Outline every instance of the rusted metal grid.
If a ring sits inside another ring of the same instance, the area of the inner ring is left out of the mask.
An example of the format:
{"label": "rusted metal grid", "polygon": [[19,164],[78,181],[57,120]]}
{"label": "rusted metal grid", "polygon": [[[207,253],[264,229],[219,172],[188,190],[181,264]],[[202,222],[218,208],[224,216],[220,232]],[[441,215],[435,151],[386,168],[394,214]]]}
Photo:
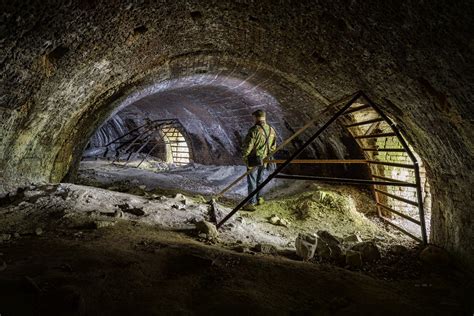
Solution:
{"label": "rusted metal grid", "polygon": [[[332,104],[328,108],[335,108],[344,105],[324,124],[300,147],[287,160],[272,160],[279,165],[260,185],[237,205],[233,210],[217,223],[217,228],[219,228],[246,204],[274,178],[279,178],[299,180],[313,180],[334,183],[344,183],[364,185],[371,185],[376,199],[378,215],[384,222],[421,243],[427,244],[427,238],[420,177],[419,164],[415,156],[404,139],[397,127],[364,92],[359,91]],[[343,120],[348,121],[347,115],[369,109],[377,113],[377,117],[362,121],[351,122],[345,126],[353,136],[367,157],[369,152],[402,152],[407,154],[412,163],[406,164],[389,162],[372,159],[342,160],[297,160],[296,158],[324,131],[339,118],[346,116]],[[346,164],[355,163],[373,165],[383,165],[401,168],[414,169],[415,183],[406,182],[386,177],[376,172],[377,168],[370,168],[372,180],[362,179],[336,178],[313,176],[301,176],[280,174],[291,163],[330,164]],[[419,219],[412,218],[408,215],[393,209],[382,202],[381,194],[417,207]],[[382,137],[395,137],[403,148],[387,148],[365,147],[361,140]],[[411,222],[420,226],[421,238],[418,237],[399,226],[385,216],[385,212],[399,216]],[[417,201],[408,200],[394,194],[389,193],[383,189],[390,186],[401,187],[411,187],[416,189]],[[313,120],[304,126],[288,139],[283,142],[274,152],[270,153],[269,157],[289,144],[292,140],[317,123]],[[216,198],[220,197],[233,186],[244,178],[251,170],[238,178],[218,194]],[[388,125],[391,132],[377,133],[374,126],[381,123]],[[357,134],[350,128],[365,125],[370,125],[364,135]]]}
{"label": "rusted metal grid", "polygon": [[106,157],[109,151],[115,151],[115,157],[111,163],[120,162],[123,156],[126,156],[125,161],[125,166],[129,163],[131,159],[136,157],[141,153],[145,154],[136,167],[138,167],[155,151],[162,145],[169,146],[173,162],[177,165],[184,165],[192,161],[192,150],[185,130],[181,123],[176,119],[167,119],[163,120],[157,120],[149,121],[142,125],[136,128],[131,130],[108,143],[104,146],[106,149],[102,157]]}

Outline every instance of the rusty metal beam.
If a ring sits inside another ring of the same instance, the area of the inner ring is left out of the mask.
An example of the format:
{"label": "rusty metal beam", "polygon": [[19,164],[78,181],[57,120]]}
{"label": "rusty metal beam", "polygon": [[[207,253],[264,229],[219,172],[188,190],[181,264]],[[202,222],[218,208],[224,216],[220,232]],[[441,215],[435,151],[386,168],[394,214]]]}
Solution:
{"label": "rusty metal beam", "polygon": [[284,179],[303,180],[308,180],[326,182],[347,183],[351,184],[374,185],[388,186],[411,187],[415,187],[415,184],[407,183],[394,182],[382,181],[378,181],[362,179],[340,178],[324,177],[314,176],[292,175],[277,175],[276,178]]}
{"label": "rusty metal beam", "polygon": [[418,207],[418,203],[392,194],[378,189],[375,189],[376,192],[380,193],[389,197],[403,202],[414,206]]}
{"label": "rusty metal beam", "polygon": [[389,207],[388,206],[381,203],[377,203],[377,205],[392,213],[393,213],[414,223],[418,225],[421,225],[420,221],[413,218],[407,215],[393,209]]}
{"label": "rusty metal beam", "polygon": [[353,97],[332,117],[321,127],[299,148],[282,164],[277,167],[275,171],[271,174],[252,192],[243,200],[228,214],[216,225],[218,229],[230,218],[238,211],[254,196],[274,178],[286,167],[305,150],[308,146],[312,144],[314,140],[343,113],[360,97],[362,91],[358,91],[360,92],[355,93]]}

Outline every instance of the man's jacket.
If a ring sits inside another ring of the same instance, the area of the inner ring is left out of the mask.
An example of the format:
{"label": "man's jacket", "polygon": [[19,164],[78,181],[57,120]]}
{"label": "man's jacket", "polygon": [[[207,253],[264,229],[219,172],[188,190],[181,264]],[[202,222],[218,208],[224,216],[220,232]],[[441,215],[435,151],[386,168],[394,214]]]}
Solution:
{"label": "man's jacket", "polygon": [[[271,152],[273,152],[276,148],[276,132],[271,126],[266,123],[256,124],[250,128],[248,133],[244,140],[243,153],[243,158],[245,163],[247,164],[247,157],[253,152],[255,152],[257,156],[263,159]],[[265,132],[268,138],[267,145],[266,143],[266,139]]]}

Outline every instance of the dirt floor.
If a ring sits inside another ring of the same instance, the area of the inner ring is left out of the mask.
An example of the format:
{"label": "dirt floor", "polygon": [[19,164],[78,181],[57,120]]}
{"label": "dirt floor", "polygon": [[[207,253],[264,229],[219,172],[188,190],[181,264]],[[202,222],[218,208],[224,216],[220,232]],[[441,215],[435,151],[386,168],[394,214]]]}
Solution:
{"label": "dirt floor", "polygon": [[[170,314],[337,315],[472,315],[474,308],[474,287],[472,281],[441,255],[421,257],[422,248],[416,243],[379,222],[373,215],[374,203],[369,194],[352,187],[327,185],[303,182],[279,182],[266,192],[267,202],[254,212],[240,212],[221,228],[217,238],[209,238],[195,229],[198,222],[211,219],[212,212],[207,201],[210,196],[203,197],[214,184],[223,187],[231,180],[234,170],[210,167],[193,174],[193,168],[183,169],[149,178],[149,170],[143,172],[108,165],[103,171],[89,168],[81,178],[102,188],[74,184],[34,185],[0,197],[0,315],[166,315]],[[298,234],[319,235],[321,231],[333,237],[341,254],[334,258],[318,252],[312,259],[304,261],[295,253],[295,241]],[[375,245],[379,254],[375,260],[355,266],[342,259],[361,241]],[[217,205],[217,217],[221,218],[230,211],[245,190],[244,183]],[[176,174],[190,175],[186,182],[175,179]],[[185,183],[183,191],[176,188],[179,183]],[[169,187],[161,185],[174,178]]]}
{"label": "dirt floor", "polygon": [[172,314],[289,315],[469,315],[472,310],[471,292],[467,291],[467,282],[460,273],[452,270],[442,272],[420,266],[415,277],[386,281],[379,277],[338,268],[333,265],[299,261],[295,259],[261,254],[243,254],[224,249],[215,245],[206,245],[193,239],[187,232],[164,231],[145,225],[122,221],[115,226],[101,229],[58,229],[37,235],[28,235],[0,245],[1,257],[7,267],[0,272],[0,314],[5,315],[165,315]]}

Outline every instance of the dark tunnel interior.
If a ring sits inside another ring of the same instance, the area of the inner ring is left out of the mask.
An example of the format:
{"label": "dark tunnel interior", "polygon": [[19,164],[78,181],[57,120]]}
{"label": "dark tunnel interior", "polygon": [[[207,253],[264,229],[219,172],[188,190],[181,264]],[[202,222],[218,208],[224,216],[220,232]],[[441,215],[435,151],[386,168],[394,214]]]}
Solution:
{"label": "dark tunnel interior", "polygon": [[[0,46],[0,315],[215,314],[219,313],[336,315],[357,314],[395,314],[470,315],[474,312],[473,145],[474,53],[474,4],[470,1],[264,1],[81,1],[13,1],[1,3]],[[262,160],[271,152],[265,126],[275,133],[273,164],[251,167],[243,152],[265,147]],[[260,122],[256,110],[264,111],[266,118]]]}

